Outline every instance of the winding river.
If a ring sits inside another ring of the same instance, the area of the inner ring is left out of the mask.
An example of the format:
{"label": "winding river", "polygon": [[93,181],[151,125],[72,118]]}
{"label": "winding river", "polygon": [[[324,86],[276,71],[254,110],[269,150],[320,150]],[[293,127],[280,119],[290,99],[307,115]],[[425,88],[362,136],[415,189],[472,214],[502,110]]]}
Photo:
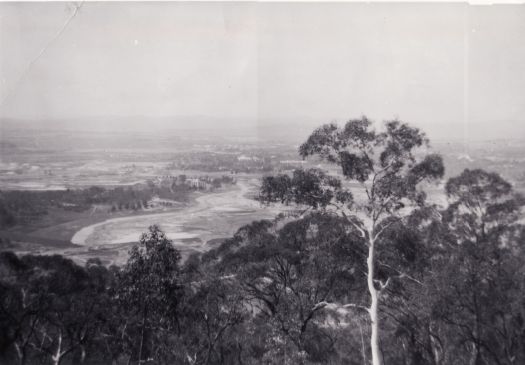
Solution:
{"label": "winding river", "polygon": [[71,242],[86,248],[97,249],[110,246],[115,247],[132,242],[137,242],[141,234],[146,231],[150,225],[157,224],[177,246],[183,249],[191,249],[197,251],[203,251],[207,249],[206,243],[211,239],[228,237],[234,234],[239,227],[258,219],[273,218],[279,212],[276,208],[260,206],[262,205],[246,196],[257,184],[257,179],[239,179],[235,187],[225,192],[205,194],[197,198],[192,206],[175,211],[110,219],[81,229],[73,236]]}

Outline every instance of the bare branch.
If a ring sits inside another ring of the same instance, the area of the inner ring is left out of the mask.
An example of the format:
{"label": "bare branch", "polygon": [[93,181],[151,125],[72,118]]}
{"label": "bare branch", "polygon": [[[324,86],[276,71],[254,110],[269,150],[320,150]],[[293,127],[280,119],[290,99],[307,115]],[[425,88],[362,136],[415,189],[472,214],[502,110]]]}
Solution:
{"label": "bare branch", "polygon": [[324,308],[330,309],[333,310],[343,309],[354,308],[364,310],[364,311],[369,312],[369,308],[368,308],[364,306],[352,303],[350,303],[342,305],[335,303],[331,303],[324,301],[317,303],[312,309],[312,311],[318,310]]}
{"label": "bare branch", "polygon": [[410,280],[423,286],[424,284],[420,281],[409,275],[405,273],[400,271],[389,265],[381,262],[378,262],[379,265],[386,267],[397,272],[399,274],[391,277],[401,279],[406,278]]}
{"label": "bare branch", "polygon": [[365,230],[358,225],[349,218],[343,210],[342,213],[343,216],[346,220],[348,222],[357,229],[360,233],[362,238],[365,238],[366,236]]}
{"label": "bare branch", "polygon": [[379,281],[380,287],[381,287],[380,291],[382,291],[386,289],[390,283],[391,279],[391,277],[389,277],[386,282]]}
{"label": "bare branch", "polygon": [[400,279],[407,278],[410,280],[423,286],[424,284],[420,281],[405,273],[402,273],[399,275],[395,277]]}
{"label": "bare branch", "polygon": [[388,223],[381,228],[374,236],[374,241],[378,239],[384,231],[388,228],[393,224],[398,223],[403,218],[398,218]]}
{"label": "bare branch", "polygon": [[366,306],[358,305],[353,303],[349,303],[342,306],[344,308],[352,308],[361,309],[367,312],[369,312],[369,308],[365,307]]}

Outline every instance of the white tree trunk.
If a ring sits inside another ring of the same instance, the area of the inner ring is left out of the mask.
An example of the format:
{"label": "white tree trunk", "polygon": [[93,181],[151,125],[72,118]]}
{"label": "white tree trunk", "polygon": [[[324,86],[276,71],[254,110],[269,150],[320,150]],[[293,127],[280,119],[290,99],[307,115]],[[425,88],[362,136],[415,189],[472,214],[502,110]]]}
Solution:
{"label": "white tree trunk", "polygon": [[80,362],[82,365],[85,361],[86,357],[86,350],[84,346],[81,346],[81,355]]}
{"label": "white tree trunk", "polygon": [[382,365],[382,358],[379,343],[379,328],[378,307],[379,293],[374,284],[374,274],[375,252],[375,243],[372,229],[369,232],[369,249],[367,261],[367,267],[368,271],[367,278],[368,288],[371,299],[369,310],[369,312],[371,323],[371,336],[370,343],[371,347],[372,363],[374,365]]}
{"label": "white tree trunk", "polygon": [[24,353],[17,342],[14,343],[16,352],[19,360],[19,364],[22,365],[25,363],[25,358]]}
{"label": "white tree trunk", "polygon": [[59,365],[63,354],[62,353],[62,333],[60,330],[59,333],[57,348],[55,355],[52,356],[52,361],[53,365]]}

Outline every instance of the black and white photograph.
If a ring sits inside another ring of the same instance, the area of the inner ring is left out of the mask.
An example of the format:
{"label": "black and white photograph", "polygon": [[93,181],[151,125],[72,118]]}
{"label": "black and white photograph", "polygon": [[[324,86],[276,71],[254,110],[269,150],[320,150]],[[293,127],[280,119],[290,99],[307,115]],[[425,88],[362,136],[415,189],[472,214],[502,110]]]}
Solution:
{"label": "black and white photograph", "polygon": [[474,2],[84,1],[0,1],[0,365],[525,365],[525,3]]}

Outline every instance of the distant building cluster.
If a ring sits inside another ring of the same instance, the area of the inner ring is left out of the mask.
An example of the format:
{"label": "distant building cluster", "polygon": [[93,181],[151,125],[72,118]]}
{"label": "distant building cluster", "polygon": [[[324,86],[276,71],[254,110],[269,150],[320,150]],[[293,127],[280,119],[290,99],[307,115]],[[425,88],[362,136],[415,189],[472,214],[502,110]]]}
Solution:
{"label": "distant building cluster", "polygon": [[159,188],[166,188],[173,189],[179,187],[185,186],[191,189],[209,191],[222,187],[223,184],[235,184],[236,181],[234,177],[224,175],[220,177],[201,176],[195,177],[188,177],[185,175],[163,175],[155,177],[152,181],[153,185]]}
{"label": "distant building cluster", "polygon": [[200,179],[201,178],[193,178],[191,179],[187,179],[187,180],[186,184],[192,188],[193,188],[201,190],[210,190],[212,189],[212,185],[208,182]]}

